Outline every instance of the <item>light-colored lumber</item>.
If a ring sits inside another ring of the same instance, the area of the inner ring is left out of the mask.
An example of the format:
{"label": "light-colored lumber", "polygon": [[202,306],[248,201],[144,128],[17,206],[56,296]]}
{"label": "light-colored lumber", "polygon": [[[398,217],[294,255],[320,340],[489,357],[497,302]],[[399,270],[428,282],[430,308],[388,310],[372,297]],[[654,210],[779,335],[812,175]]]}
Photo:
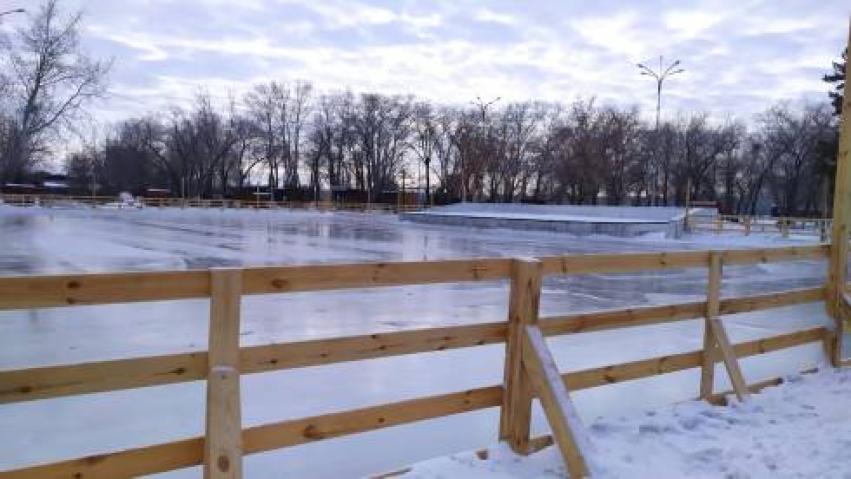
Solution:
{"label": "light-colored lumber", "polygon": [[249,428],[244,431],[244,449],[246,453],[254,453],[312,442],[440,417],[499,406],[502,396],[502,389],[499,385],[415,399],[348,411],[332,413],[312,417],[283,421]]}
{"label": "light-colored lumber", "polygon": [[788,261],[798,261],[823,259],[828,256],[829,248],[825,245],[820,245],[796,246],[777,248],[727,250],[721,252],[724,265],[739,265],[765,263]]}
{"label": "light-colored lumber", "polygon": [[[501,405],[503,394],[502,386],[489,386],[466,391],[410,400],[351,411],[347,411],[251,427],[243,430],[243,453],[253,453],[285,447],[465,412],[474,411]],[[10,471],[0,472],[0,478],[66,478],[70,477],[105,478],[142,476],[202,464],[204,439],[198,437],[180,441],[74,459],[46,465],[26,467]],[[561,375],[569,390],[585,389],[699,367],[702,363],[700,350],[566,373]],[[746,357],[821,341],[829,334],[827,328],[819,327],[736,344],[733,349],[738,357]],[[544,446],[531,439],[530,451]]]}
{"label": "light-colored lumber", "polygon": [[[286,447],[404,424],[498,406],[501,401],[502,389],[499,385],[415,399],[354,410],[284,421],[246,428],[242,432],[244,452],[248,454]],[[204,440],[201,436],[191,439],[80,458],[51,464],[27,467],[10,471],[0,472],[0,478],[46,479],[75,477],[105,479],[143,476],[202,464]]]}
{"label": "light-colored lumber", "polygon": [[242,286],[242,270],[232,268],[218,268],[211,270],[211,295],[208,352],[208,364],[204,469],[204,479],[242,479],[242,440],[239,363],[239,347],[240,309]]}
{"label": "light-colored lumber", "polygon": [[825,287],[813,287],[811,288],[804,288],[772,293],[766,293],[757,295],[735,298],[722,299],[720,303],[719,315],[726,315],[742,313],[806,303],[823,301],[825,298]]}
{"label": "light-colored lumber", "polygon": [[507,442],[514,452],[524,455],[528,450],[533,392],[529,376],[522,364],[525,329],[526,325],[535,325],[538,319],[542,279],[542,263],[538,260],[521,258],[511,260],[511,284],[509,304],[508,332],[506,338],[506,348],[503,387],[505,392],[500,413],[499,439]]}
{"label": "light-colored lumber", "polygon": [[713,393],[714,388],[715,366],[718,355],[717,346],[708,317],[704,318],[703,337],[703,343],[701,363],[700,390],[699,398],[709,398]]}
{"label": "light-colored lumber", "polygon": [[[255,346],[241,348],[240,373],[245,374],[433,351],[438,351],[505,342],[507,322],[489,323],[413,330]],[[201,351],[167,355],[0,371],[0,404],[14,402],[191,381],[205,378],[207,371],[207,352]],[[589,332],[625,327],[641,326],[697,318],[705,313],[706,301],[679,304],[612,310],[553,317],[540,318],[539,325],[545,336]],[[721,314],[733,314],[823,300],[826,289],[819,287],[721,300]]]}
{"label": "light-colored lumber", "polygon": [[[539,321],[541,330],[546,336],[581,333],[629,327],[644,326],[697,318],[705,315],[707,305],[704,301],[599,311],[569,315],[541,317]],[[813,287],[741,297],[727,298],[720,301],[720,314],[735,314],[805,303],[824,301],[825,291],[824,287]]]}
{"label": "light-colored lumber", "polygon": [[[507,329],[507,322],[498,322],[383,333],[246,347],[241,349],[239,370],[242,374],[255,373],[407,354],[463,348],[504,342]],[[0,404],[14,402],[174,383],[203,379],[207,376],[208,360],[206,351],[157,356],[0,371]]]}
{"label": "light-colored lumber", "polygon": [[65,396],[167,384],[204,379],[207,371],[207,352],[185,353],[65,365],[37,367],[14,370],[0,371],[0,404]]}
{"label": "light-colored lumber", "polygon": [[115,479],[132,478],[194,466],[201,464],[203,456],[203,437],[194,438],[89,456],[47,464],[31,466],[12,470],[0,471],[0,479]]}
{"label": "light-colored lumber", "polygon": [[[851,218],[851,82],[845,80],[835,181],[828,281],[828,292],[827,309],[836,322],[836,343],[834,347],[835,354],[832,359],[834,366],[839,366],[842,361],[841,356],[842,344],[846,327],[841,310],[844,301],[847,272],[849,225]],[[846,62],[846,79],[851,79],[851,63]],[[851,49],[851,23],[849,21],[848,48]]]}
{"label": "light-colored lumber", "polygon": [[496,280],[507,278],[509,273],[509,259],[472,259],[470,260],[452,260],[421,262],[399,262],[332,265],[321,265],[261,268],[249,268],[244,270],[244,294],[260,294],[290,292],[331,290],[349,288],[366,288],[370,287]]}
{"label": "light-colored lumber", "polygon": [[[210,296],[209,275],[206,271],[171,271],[165,272],[103,273],[0,278],[0,310],[198,298]],[[243,294],[261,294],[433,283],[500,280],[508,277],[510,265],[508,258],[420,262],[249,268],[243,274]],[[576,274],[628,272],[653,269],[700,267],[706,264],[707,252],[664,252],[616,255],[579,255],[548,257],[542,259],[544,274]],[[724,252],[725,264],[746,264],[776,261],[816,259],[827,256],[828,245],[750,250],[733,250]]]}
{"label": "light-colored lumber", "polygon": [[545,342],[543,335],[537,326],[531,325],[525,327],[523,354],[523,365],[529,374],[531,381],[540,400],[554,437],[564,460],[570,476],[574,478],[581,478],[589,476],[591,472],[590,462],[594,453],[592,445],[584,426],[581,422],[564,383],[560,376],[556,363]]}
{"label": "light-colored lumber", "polygon": [[660,269],[675,269],[705,266],[707,259],[706,252],[684,251],[678,252],[641,253],[610,255],[612,254],[588,254],[542,257],[544,275],[558,274],[563,275],[575,275],[597,273],[619,273]]}
{"label": "light-colored lumber", "polygon": [[164,272],[101,273],[69,275],[21,276],[0,278],[0,310],[135,302],[140,301],[167,300],[196,298],[209,296],[209,273],[205,271],[170,271]]}
{"label": "light-colored lumber", "polygon": [[488,323],[371,334],[348,337],[310,340],[306,341],[249,347],[242,350],[242,371],[251,373],[384,357],[406,354],[439,351],[505,342],[508,326],[506,322]]}
{"label": "light-colored lumber", "polygon": [[723,361],[738,399],[741,401],[747,400],[749,395],[743,375],[735,352],[732,347],[725,329],[722,322],[717,318],[710,318],[709,323]]}
{"label": "light-colored lumber", "polygon": [[723,268],[722,258],[719,252],[710,252],[709,259],[707,290],[707,298],[703,332],[703,353],[700,383],[700,398],[707,398],[712,395],[714,387],[715,365],[718,352],[718,344],[710,321],[717,318],[720,313],[721,288]]}
{"label": "light-colored lumber", "polygon": [[[604,366],[578,371],[569,372],[562,375],[569,390],[573,391],[645,378],[700,367],[702,363],[702,349],[619,364]],[[745,342],[734,345],[733,349],[737,357],[742,358],[821,341],[830,333],[824,326]]]}
{"label": "light-colored lumber", "polygon": [[[674,251],[670,252],[622,254],[601,254],[550,256],[540,258],[544,265],[544,274],[576,275],[598,273],[621,273],[650,270],[705,267],[708,262],[708,251]],[[829,249],[822,245],[775,248],[731,250],[722,251],[725,264],[751,264],[784,261],[811,260],[826,258]]]}
{"label": "light-colored lumber", "polygon": [[643,326],[696,318],[703,314],[705,307],[704,301],[655,306],[651,306],[599,311],[561,316],[540,317],[539,325],[545,336],[582,333],[630,327]]}

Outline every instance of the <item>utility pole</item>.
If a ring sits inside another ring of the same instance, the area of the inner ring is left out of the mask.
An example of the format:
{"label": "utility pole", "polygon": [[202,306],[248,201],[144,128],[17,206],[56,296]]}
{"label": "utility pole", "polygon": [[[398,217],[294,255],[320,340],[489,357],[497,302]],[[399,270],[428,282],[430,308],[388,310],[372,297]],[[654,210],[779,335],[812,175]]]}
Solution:
{"label": "utility pole", "polygon": [[640,70],[642,75],[649,76],[655,79],[657,86],[657,96],[656,115],[655,128],[658,133],[660,121],[661,103],[662,87],[665,79],[676,74],[686,71],[682,68],[678,68],[680,64],[680,60],[676,60],[666,67],[663,68],[664,62],[663,56],[660,56],[658,70],[654,70],[639,62],[637,66]]}

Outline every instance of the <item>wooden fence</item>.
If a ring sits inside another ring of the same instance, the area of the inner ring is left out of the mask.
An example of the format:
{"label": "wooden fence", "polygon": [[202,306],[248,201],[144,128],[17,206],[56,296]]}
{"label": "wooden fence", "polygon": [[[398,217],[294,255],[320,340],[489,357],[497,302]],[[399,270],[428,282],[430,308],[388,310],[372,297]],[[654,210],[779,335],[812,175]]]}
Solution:
{"label": "wooden fence", "polygon": [[776,232],[787,238],[790,234],[816,236],[824,243],[828,240],[832,225],[832,218],[777,217],[768,217],[741,215],[718,215],[711,217],[696,216],[690,215],[686,221],[691,231],[697,230],[712,231],[719,233],[726,232],[736,232],[748,235],[755,233]]}
{"label": "wooden fence", "polygon": [[241,209],[306,209],[322,211],[342,211],[396,213],[422,210],[424,206],[380,203],[349,203],[321,201],[317,202],[276,201],[266,200],[214,199],[151,198],[137,197],[133,203],[122,203],[119,198],[110,196],[78,196],[31,194],[0,194],[0,202],[10,205],[23,207],[34,206],[52,207],[69,205],[95,207],[134,208],[148,207],[163,208]]}
{"label": "wooden fence", "polygon": [[[549,443],[548,439],[529,439],[530,406],[534,396],[540,397],[558,444],[572,473],[588,473],[590,466],[586,459],[592,454],[572,411],[568,392],[701,367],[700,397],[717,401],[712,372],[717,361],[726,364],[737,394],[747,394],[736,359],[814,342],[831,345],[837,336],[822,326],[730,345],[719,316],[825,300],[824,286],[741,297],[720,298],[721,266],[822,259],[830,253],[827,245],[773,249],[597,255],[548,256],[537,259],[487,259],[249,268],[220,268],[211,270],[16,277],[0,278],[0,310],[120,303],[209,297],[211,301],[209,350],[156,356],[0,371],[0,404],[202,380],[207,380],[206,435],[1,472],[1,478],[131,477],[204,464],[206,477],[241,477],[242,455],[291,446],[492,407],[501,407],[500,438],[523,454]],[[239,346],[240,300],[245,295],[510,279],[508,321],[423,329],[244,347]],[[240,413],[239,375],[484,345],[506,343],[505,379],[503,384],[243,428]],[[542,276],[630,272],[682,268],[708,268],[709,286],[706,300],[659,306],[649,306],[538,318]],[[700,318],[706,318],[705,349],[564,373],[558,372],[543,337],[641,326]]]}

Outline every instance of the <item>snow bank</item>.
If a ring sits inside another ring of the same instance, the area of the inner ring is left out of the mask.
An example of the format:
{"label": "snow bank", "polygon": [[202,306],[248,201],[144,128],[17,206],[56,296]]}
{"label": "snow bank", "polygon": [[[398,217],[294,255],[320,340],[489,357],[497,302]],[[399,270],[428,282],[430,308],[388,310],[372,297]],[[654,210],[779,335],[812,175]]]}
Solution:
{"label": "snow bank", "polygon": [[[851,370],[834,370],[828,367],[817,373],[791,376],[780,386],[766,389],[746,404],[731,400],[728,407],[716,407],[701,401],[690,401],[619,418],[600,418],[591,423],[589,429],[598,452],[597,462],[602,466],[601,477],[624,478],[703,478],[850,477],[851,463],[847,459],[848,445],[851,441],[851,411],[848,407],[848,399],[851,395]],[[479,459],[476,453],[463,453],[418,463],[403,478],[521,478],[568,477],[557,448],[552,447],[528,457],[514,455],[505,445],[490,448],[486,460]]]}

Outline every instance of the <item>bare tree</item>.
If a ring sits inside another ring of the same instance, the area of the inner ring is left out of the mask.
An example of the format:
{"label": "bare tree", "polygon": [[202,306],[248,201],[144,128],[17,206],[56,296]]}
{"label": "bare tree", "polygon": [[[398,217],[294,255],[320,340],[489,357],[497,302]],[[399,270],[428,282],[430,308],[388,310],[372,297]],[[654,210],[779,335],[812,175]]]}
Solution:
{"label": "bare tree", "polygon": [[4,105],[4,139],[0,156],[0,180],[18,179],[31,168],[45,150],[48,137],[70,127],[90,101],[105,92],[105,81],[111,62],[94,60],[81,52],[79,33],[82,17],[79,12],[64,17],[58,6],[58,0],[47,0],[31,19],[28,27],[20,30],[6,46],[6,62],[10,72],[7,88],[8,104]]}

